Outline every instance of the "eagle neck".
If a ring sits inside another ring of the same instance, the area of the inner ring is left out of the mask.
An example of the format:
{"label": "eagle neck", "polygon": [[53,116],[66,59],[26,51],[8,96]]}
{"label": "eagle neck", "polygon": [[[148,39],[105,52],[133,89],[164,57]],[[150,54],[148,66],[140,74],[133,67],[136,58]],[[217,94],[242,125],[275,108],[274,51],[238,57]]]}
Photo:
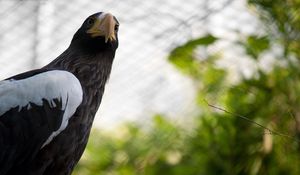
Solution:
{"label": "eagle neck", "polygon": [[114,51],[110,50],[99,53],[93,54],[86,54],[75,52],[69,48],[64,52],[56,59],[44,68],[56,69],[60,69],[68,71],[74,74],[79,80],[82,86],[84,95],[83,103],[93,108],[91,111],[96,111],[100,104],[101,100],[105,87],[106,82],[109,78],[115,53]]}

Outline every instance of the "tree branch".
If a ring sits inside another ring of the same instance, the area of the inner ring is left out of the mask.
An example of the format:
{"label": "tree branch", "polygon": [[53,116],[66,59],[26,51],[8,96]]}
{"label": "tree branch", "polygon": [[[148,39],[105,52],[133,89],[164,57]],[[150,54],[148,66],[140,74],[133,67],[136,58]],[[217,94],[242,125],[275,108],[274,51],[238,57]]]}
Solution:
{"label": "tree branch", "polygon": [[241,119],[257,126],[268,131],[268,134],[277,135],[283,137],[288,138],[300,143],[300,140],[299,140],[293,136],[287,135],[289,134],[284,134],[280,132],[273,130],[261,124],[249,119],[249,118],[246,117],[242,115],[231,112],[225,109],[211,104],[205,99],[204,98],[204,102],[210,107],[223,112],[235,117],[237,117]]}

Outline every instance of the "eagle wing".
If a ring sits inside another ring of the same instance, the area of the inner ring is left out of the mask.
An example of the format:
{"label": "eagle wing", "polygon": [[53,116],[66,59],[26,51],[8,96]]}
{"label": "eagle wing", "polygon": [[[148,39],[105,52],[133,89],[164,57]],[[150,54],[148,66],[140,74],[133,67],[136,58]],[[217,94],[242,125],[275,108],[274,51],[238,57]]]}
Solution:
{"label": "eagle wing", "polygon": [[69,118],[73,115],[82,101],[83,93],[81,85],[79,81],[72,73],[61,70],[46,70],[40,69],[21,74],[2,81],[0,81],[0,174],[5,174],[13,164],[15,168],[19,164],[23,164],[32,159],[37,153],[41,149],[46,145],[51,142],[51,140],[67,127]]}

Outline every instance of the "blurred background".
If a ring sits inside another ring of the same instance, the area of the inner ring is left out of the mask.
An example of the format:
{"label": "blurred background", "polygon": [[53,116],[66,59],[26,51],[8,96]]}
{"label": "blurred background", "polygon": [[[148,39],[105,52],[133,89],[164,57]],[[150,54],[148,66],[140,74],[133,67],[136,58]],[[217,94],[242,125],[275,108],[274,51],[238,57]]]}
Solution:
{"label": "blurred background", "polygon": [[164,174],[168,175],[263,174],[281,175],[285,174],[300,175],[300,108],[300,12],[300,0],[216,0],[212,1],[200,0],[167,0],[163,1],[153,0],[146,1],[130,0],[117,1],[105,0],[100,1],[62,0],[0,0],[0,78],[3,79],[18,73],[43,66],[55,58],[67,48],[74,34],[87,16],[100,11],[110,12],[120,20],[119,45],[110,80],[95,120],[93,129],[88,146],[73,175],[123,175],[140,174],[153,175]]}

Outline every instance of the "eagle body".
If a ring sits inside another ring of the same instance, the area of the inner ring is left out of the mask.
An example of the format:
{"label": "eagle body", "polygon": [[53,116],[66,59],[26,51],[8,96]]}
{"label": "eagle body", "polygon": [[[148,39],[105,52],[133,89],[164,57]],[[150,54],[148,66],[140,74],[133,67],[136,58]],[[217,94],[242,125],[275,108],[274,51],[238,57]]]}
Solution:
{"label": "eagle body", "polygon": [[88,17],[80,28],[75,34],[68,49],[48,65],[40,69],[29,71],[9,78],[0,82],[0,175],[69,175],[79,160],[86,146],[94,118],[100,104],[104,92],[105,86],[110,74],[115,53],[118,46],[118,22],[115,17],[108,13],[99,12]]}

